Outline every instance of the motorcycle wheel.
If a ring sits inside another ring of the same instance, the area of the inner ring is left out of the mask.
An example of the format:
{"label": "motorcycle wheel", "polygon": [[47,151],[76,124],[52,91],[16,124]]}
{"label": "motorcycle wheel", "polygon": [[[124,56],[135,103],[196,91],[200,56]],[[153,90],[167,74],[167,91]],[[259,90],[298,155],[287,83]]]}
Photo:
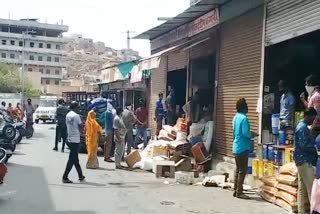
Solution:
{"label": "motorcycle wheel", "polygon": [[27,129],[26,136],[26,138],[29,139],[32,137],[33,137],[34,132],[34,128],[32,127],[30,127],[28,131]]}
{"label": "motorcycle wheel", "polygon": [[14,140],[14,139],[16,135],[16,129],[11,125],[5,125],[2,130],[2,134],[5,139],[10,140]]}

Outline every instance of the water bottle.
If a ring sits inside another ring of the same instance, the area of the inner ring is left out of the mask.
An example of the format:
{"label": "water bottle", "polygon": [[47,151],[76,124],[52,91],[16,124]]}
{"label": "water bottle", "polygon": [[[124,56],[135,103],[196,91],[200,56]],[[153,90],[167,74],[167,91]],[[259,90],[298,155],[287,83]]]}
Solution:
{"label": "water bottle", "polygon": [[316,146],[318,155],[317,166],[316,164],[315,175],[318,180],[320,177],[320,135],[318,135],[318,137],[316,139]]}

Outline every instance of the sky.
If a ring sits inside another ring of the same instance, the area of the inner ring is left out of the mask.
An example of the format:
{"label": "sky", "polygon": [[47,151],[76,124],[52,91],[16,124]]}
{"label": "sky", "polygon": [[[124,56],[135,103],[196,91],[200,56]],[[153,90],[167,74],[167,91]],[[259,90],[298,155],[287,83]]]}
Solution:
{"label": "sky", "polygon": [[[89,0],[14,0],[10,0],[1,5],[0,10],[1,18],[21,19],[22,18],[38,18],[40,22],[45,22],[54,24],[61,23],[62,19],[64,24],[69,26],[69,32],[65,35],[72,34],[81,34],[86,38],[91,38],[95,41],[100,41],[105,42],[106,46],[118,49],[126,48],[126,34],[122,33],[128,30],[133,31],[132,37],[162,23],[156,17],[172,17],[180,13],[188,7],[190,0]],[[150,55],[150,46],[148,40],[131,40],[131,48],[138,51],[142,57]]]}

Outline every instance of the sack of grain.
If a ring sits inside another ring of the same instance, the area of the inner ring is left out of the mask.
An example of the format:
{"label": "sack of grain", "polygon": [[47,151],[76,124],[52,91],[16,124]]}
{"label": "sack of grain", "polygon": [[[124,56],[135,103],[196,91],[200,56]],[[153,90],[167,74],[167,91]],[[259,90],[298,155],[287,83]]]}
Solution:
{"label": "sack of grain", "polygon": [[293,195],[290,194],[290,193],[283,191],[279,190],[281,191],[278,191],[276,197],[279,198],[280,198],[285,201],[291,206],[293,206],[291,207],[297,206],[297,197]]}
{"label": "sack of grain", "polygon": [[275,203],[276,199],[276,197],[275,196],[263,191],[261,191],[260,194],[261,197],[265,200],[271,203]]}
{"label": "sack of grain", "polygon": [[297,177],[292,175],[280,174],[277,179],[279,183],[285,184],[296,187],[297,185],[298,187],[298,179]]}
{"label": "sack of grain", "polygon": [[297,196],[297,191],[298,191],[297,187],[294,187],[286,184],[278,183],[276,186],[277,189],[280,190],[290,193],[292,195]]}
{"label": "sack of grain", "polygon": [[266,186],[265,184],[261,186],[261,189],[262,191],[274,196],[278,195],[277,194],[277,190],[278,192],[277,188],[267,185]]}
{"label": "sack of grain", "polygon": [[262,177],[261,180],[264,184],[269,186],[274,187],[277,185],[277,179],[274,177]]}
{"label": "sack of grain", "polygon": [[295,164],[296,163],[288,163],[280,167],[280,169],[279,173],[282,174],[286,174],[294,176],[297,176],[298,172],[298,170]]}

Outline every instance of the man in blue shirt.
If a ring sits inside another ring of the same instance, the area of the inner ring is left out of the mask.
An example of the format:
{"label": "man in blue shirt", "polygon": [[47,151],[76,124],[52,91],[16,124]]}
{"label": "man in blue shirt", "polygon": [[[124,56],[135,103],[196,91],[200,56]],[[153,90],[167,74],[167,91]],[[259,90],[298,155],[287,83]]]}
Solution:
{"label": "man in blue shirt", "polygon": [[165,113],[162,101],[163,99],[163,93],[159,93],[159,99],[156,103],[155,116],[155,120],[157,124],[157,130],[156,135],[158,136],[162,127],[163,120],[165,116]]}
{"label": "man in blue shirt", "polygon": [[280,80],[278,84],[279,88],[279,90],[282,94],[280,102],[280,129],[283,130],[287,128],[292,128],[293,126],[294,109],[295,105],[295,99],[289,88],[289,85],[287,81],[285,80]]}
{"label": "man in blue shirt", "polygon": [[106,139],[104,145],[104,161],[109,162],[114,162],[111,158],[112,148],[113,130],[113,120],[115,115],[115,111],[111,103],[108,103],[106,112],[105,113],[105,135]]}
{"label": "man in blue shirt", "polygon": [[311,198],[311,194],[314,177],[314,166],[316,166],[318,156],[317,155],[315,140],[312,136],[308,126],[312,125],[317,115],[317,111],[313,108],[309,108],[304,111],[304,118],[297,126],[295,131],[294,142],[294,157],[296,165],[298,169],[298,214],[304,214],[306,210],[305,209],[305,195],[307,192],[310,203]]}
{"label": "man in blue shirt", "polygon": [[249,153],[251,149],[251,142],[252,134],[251,134],[249,121],[247,116],[248,108],[246,101],[243,97],[237,101],[236,106],[237,112],[233,120],[233,153],[235,156],[236,165],[234,191],[234,196],[243,199],[249,199],[249,197],[243,193],[243,185],[247,170]]}

